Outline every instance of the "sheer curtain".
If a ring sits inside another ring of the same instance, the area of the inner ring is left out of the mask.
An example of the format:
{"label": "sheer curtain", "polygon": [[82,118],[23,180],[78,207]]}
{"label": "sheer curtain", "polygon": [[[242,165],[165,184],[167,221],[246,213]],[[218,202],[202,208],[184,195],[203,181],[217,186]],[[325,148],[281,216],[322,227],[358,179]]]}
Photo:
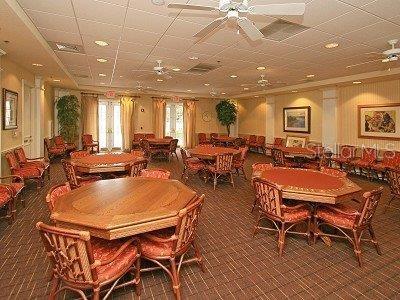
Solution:
{"label": "sheer curtain", "polygon": [[122,146],[122,150],[129,150],[131,146],[131,142],[133,137],[134,129],[134,117],[133,119],[135,104],[133,98],[123,96],[120,101],[121,113],[120,117],[121,121]]}
{"label": "sheer curtain", "polygon": [[165,116],[166,101],[164,99],[160,98],[154,98],[153,100],[154,124],[155,135],[157,138],[161,138],[164,136]]}
{"label": "sheer curtain", "polygon": [[82,109],[81,113],[82,127],[82,134],[91,134],[94,140],[98,140],[98,95],[90,94],[82,94],[81,97]]}
{"label": "sheer curtain", "polygon": [[186,100],[184,103],[184,135],[185,143],[187,148],[192,148],[195,146],[196,140],[195,134],[196,114],[196,105],[195,101],[190,100]]}

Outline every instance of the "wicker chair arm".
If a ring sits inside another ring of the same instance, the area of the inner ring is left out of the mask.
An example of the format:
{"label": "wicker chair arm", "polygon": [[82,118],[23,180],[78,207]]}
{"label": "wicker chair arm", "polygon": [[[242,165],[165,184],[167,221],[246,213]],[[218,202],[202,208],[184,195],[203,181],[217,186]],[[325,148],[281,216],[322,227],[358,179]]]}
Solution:
{"label": "wicker chair arm", "polygon": [[167,238],[160,237],[150,234],[144,234],[145,238],[152,241],[159,243],[163,243],[172,242],[178,239],[178,237],[174,234],[171,236]]}
{"label": "wicker chair arm", "polygon": [[17,179],[17,181],[24,182],[24,180],[21,176],[17,175],[6,175],[8,176],[4,176],[0,177],[0,180],[5,179],[9,179],[9,178],[13,179]]}
{"label": "wicker chair arm", "polygon": [[357,211],[353,212],[347,212],[340,209],[334,206],[330,206],[330,209],[338,213],[343,214],[349,216],[356,216],[361,214]]}
{"label": "wicker chair arm", "polygon": [[137,239],[135,238],[131,238],[125,242],[115,253],[112,257],[106,260],[98,261],[99,263],[98,267],[99,266],[101,266],[106,265],[114,261],[123,251],[135,241],[137,241]]}

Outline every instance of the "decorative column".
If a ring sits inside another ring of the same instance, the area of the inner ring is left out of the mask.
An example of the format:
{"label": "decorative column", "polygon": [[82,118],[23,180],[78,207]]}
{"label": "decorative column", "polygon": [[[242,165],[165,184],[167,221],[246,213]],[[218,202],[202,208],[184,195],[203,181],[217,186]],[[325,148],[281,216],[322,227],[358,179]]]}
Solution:
{"label": "decorative column", "polygon": [[336,147],[338,140],[338,118],[337,114],[338,98],[338,92],[337,88],[329,88],[323,90],[322,109],[322,145],[334,153],[336,152]]}
{"label": "decorative column", "polygon": [[[2,62],[2,56],[6,54],[6,52],[1,49],[0,50],[0,91],[2,91],[2,85],[1,87],[3,73]],[[2,173],[2,160],[0,157],[0,173]],[[2,116],[2,105],[0,105],[0,119]],[[0,135],[0,149],[2,149],[2,139]]]}
{"label": "decorative column", "polygon": [[273,143],[275,136],[275,97],[273,96],[267,96],[266,101],[265,99],[266,107],[266,114],[265,127],[266,143]]}
{"label": "decorative column", "polygon": [[44,133],[45,129],[44,118],[44,94],[43,81],[41,76],[35,76],[34,86],[33,93],[33,105],[31,109],[33,110],[33,120],[35,120],[32,125],[33,125],[33,129],[32,154],[34,157],[38,157],[43,156],[44,152]]}

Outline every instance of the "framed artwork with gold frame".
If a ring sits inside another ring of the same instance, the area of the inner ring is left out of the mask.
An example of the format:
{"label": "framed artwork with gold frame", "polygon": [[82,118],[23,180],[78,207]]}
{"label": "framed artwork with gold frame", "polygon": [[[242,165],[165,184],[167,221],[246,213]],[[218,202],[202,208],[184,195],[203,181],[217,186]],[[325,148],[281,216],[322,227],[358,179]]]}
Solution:
{"label": "framed artwork with gold frame", "polygon": [[283,132],[290,132],[305,133],[309,134],[311,131],[311,106],[304,106],[302,107],[289,107],[283,108]]}
{"label": "framed artwork with gold frame", "polygon": [[11,91],[7,89],[3,89],[3,114],[2,116],[3,130],[13,130],[18,128],[17,118],[18,106],[18,93]]}

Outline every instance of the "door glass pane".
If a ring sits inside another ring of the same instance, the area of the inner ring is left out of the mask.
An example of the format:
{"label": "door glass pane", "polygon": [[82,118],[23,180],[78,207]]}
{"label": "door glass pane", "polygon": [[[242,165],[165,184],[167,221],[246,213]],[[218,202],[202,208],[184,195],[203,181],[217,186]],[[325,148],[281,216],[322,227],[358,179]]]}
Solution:
{"label": "door glass pane", "polygon": [[171,136],[171,108],[170,104],[167,104],[166,109],[166,114],[165,121],[166,119],[165,128],[165,135],[167,136]]}
{"label": "door glass pane", "polygon": [[179,141],[178,144],[183,146],[184,144],[184,127],[183,109],[183,105],[181,104],[177,105],[175,105],[176,111],[175,116],[176,116],[175,135],[175,139],[176,137]]}
{"label": "door glass pane", "polygon": [[113,148],[117,148],[121,149],[122,147],[122,135],[121,128],[120,113],[121,113],[119,104],[114,104],[113,107]]}
{"label": "door glass pane", "polygon": [[107,104],[105,103],[99,103],[99,144],[100,148],[107,148]]}

